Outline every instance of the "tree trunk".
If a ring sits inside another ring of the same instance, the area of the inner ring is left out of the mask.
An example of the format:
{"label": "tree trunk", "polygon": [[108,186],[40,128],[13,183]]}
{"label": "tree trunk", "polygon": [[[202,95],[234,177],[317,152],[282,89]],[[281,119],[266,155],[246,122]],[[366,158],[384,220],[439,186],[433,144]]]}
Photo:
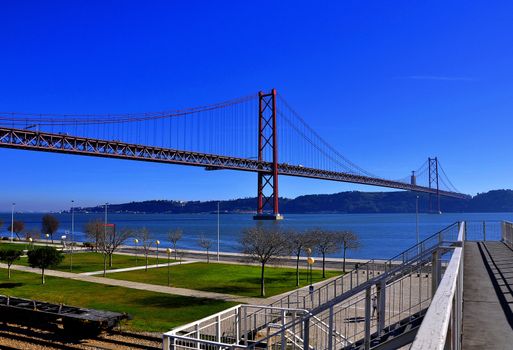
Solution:
{"label": "tree trunk", "polygon": [[53,236],[53,232],[51,235],[50,233],[51,243],[54,244]]}
{"label": "tree trunk", "polygon": [[343,250],[343,272],[346,273],[346,249],[348,248],[344,247]]}
{"label": "tree trunk", "polygon": [[209,263],[209,251],[207,248],[207,263]]}
{"label": "tree trunk", "polygon": [[176,244],[173,244],[173,247],[175,260],[176,262],[177,258]]}
{"label": "tree trunk", "polygon": [[145,271],[147,271],[148,267],[148,252],[146,252],[145,255]]}
{"label": "tree trunk", "polygon": [[113,266],[113,253],[110,253],[109,256],[109,268],[112,268]]}
{"label": "tree trunk", "polygon": [[300,254],[297,254],[296,265],[296,286],[299,286],[300,284],[299,272],[299,268]]}
{"label": "tree trunk", "polygon": [[45,269],[43,267],[42,269],[42,285],[46,284],[45,283],[45,274],[44,273]]}
{"label": "tree trunk", "polygon": [[261,296],[264,297],[265,295],[265,286],[264,275],[265,263],[262,263],[261,268]]}
{"label": "tree trunk", "polygon": [[322,277],[325,278],[325,253],[323,253],[323,257],[322,270]]}
{"label": "tree trunk", "polygon": [[107,261],[107,255],[105,252],[103,255],[104,268],[103,271],[103,277],[106,277]]}

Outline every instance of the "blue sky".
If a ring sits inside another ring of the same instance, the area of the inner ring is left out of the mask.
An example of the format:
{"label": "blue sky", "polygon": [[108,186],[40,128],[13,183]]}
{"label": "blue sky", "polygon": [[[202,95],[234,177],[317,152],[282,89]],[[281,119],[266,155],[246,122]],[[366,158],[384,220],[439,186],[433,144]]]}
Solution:
{"label": "blue sky", "polygon": [[[401,178],[423,163],[428,156],[438,156],[452,181],[463,192],[473,194],[497,188],[512,188],[513,154],[511,145],[513,98],[513,3],[506,1],[359,1],[261,1],[257,2],[169,1],[134,2],[124,1],[3,1],[0,13],[0,111],[94,113],[155,111],[201,105],[276,87],[316,130],[344,155],[369,171],[390,178]],[[81,205],[148,199],[219,199],[254,196],[256,192],[256,174],[224,171],[210,172],[197,168],[38,153],[0,149],[3,171],[0,211],[9,211],[11,202],[17,202],[19,210],[55,210],[67,208],[71,198]],[[281,195],[289,197],[311,193],[329,193],[347,190],[380,190],[375,188],[303,179],[280,178]]]}

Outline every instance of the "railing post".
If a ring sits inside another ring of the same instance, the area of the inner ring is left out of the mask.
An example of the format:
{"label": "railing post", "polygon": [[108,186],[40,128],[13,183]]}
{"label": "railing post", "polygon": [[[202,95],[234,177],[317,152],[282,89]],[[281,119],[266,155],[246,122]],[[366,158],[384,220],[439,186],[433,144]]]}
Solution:
{"label": "railing post", "polygon": [[333,319],[333,306],[331,306],[329,310],[329,322],[328,327],[329,325],[328,338],[328,350],[334,350],[333,345],[333,336],[334,332]]}
{"label": "railing post", "polygon": [[438,287],[440,280],[440,265],[439,254],[438,249],[433,252],[432,257],[431,266],[432,264],[432,271],[431,282],[432,294],[431,292],[432,297],[434,296]]}
{"label": "railing post", "polygon": [[364,349],[366,350],[370,350],[371,327],[371,287],[366,288],[365,299],[365,317],[364,344]]}
{"label": "railing post", "polygon": [[170,350],[170,337],[166,335],[164,335],[163,338],[162,349],[165,350]]}
{"label": "railing post", "polygon": [[[285,315],[285,310],[281,310],[281,317],[282,321],[281,330],[281,350],[285,350],[286,348],[286,343],[285,330],[286,332],[285,324],[286,324],[285,320],[286,314]],[[256,323],[255,326],[256,328]]]}
{"label": "railing post", "polygon": [[219,314],[216,318],[216,337],[217,341],[221,343],[221,317]]}
{"label": "railing post", "polygon": [[[378,330],[377,328],[378,335],[381,335],[383,330],[385,326],[385,322],[386,294],[386,282],[387,281],[383,280],[378,284],[376,285],[377,291],[377,300],[378,304],[377,317],[377,324]],[[389,307],[391,307],[390,304]]]}
{"label": "railing post", "polygon": [[309,336],[310,318],[306,318],[303,323],[303,344],[304,350],[309,350]]}

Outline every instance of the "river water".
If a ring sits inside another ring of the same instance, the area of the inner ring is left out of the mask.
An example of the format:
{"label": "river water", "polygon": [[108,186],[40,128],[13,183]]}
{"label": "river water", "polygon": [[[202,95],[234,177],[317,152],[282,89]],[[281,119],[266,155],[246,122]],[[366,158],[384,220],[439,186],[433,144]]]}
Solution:
{"label": "river water", "polygon": [[[321,228],[331,230],[350,230],[358,234],[361,242],[361,248],[348,252],[348,257],[359,258],[388,258],[416,243],[416,221],[415,214],[287,214],[282,222],[263,222],[264,225],[278,225],[285,229],[294,229],[302,231],[313,228]],[[183,238],[178,244],[181,249],[201,249],[198,245],[198,236],[203,235],[213,240],[213,250],[217,250],[217,214],[123,214],[113,213],[108,215],[108,222],[116,224],[117,229],[124,228],[134,229],[145,227],[161,242],[161,247],[168,247],[167,231],[179,228],[183,229]],[[419,230],[421,239],[428,236],[457,221],[465,220],[475,222],[476,231],[480,229],[477,222],[488,221],[513,220],[513,213],[445,213],[440,215],[430,214],[419,214]],[[220,251],[239,252],[239,239],[244,228],[253,227],[256,223],[249,214],[221,214],[220,219]],[[103,214],[92,214],[76,213],[75,218],[75,240],[86,241],[83,231],[85,224],[91,220],[104,218]],[[26,229],[40,229],[42,214],[25,214],[15,213],[15,220],[24,220]],[[59,237],[71,228],[71,214],[54,214],[60,221],[59,231],[54,237]],[[0,229],[0,237],[10,236],[10,232],[6,231],[11,221],[11,214],[2,213],[0,218],[5,223]],[[498,225],[489,225],[488,238],[498,238]],[[134,244],[130,239],[126,244]]]}

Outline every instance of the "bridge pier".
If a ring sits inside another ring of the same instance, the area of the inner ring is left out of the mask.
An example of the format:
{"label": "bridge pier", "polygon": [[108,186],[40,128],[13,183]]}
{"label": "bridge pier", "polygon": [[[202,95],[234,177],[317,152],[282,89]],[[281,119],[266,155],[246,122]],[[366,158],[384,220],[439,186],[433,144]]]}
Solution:
{"label": "bridge pier", "polygon": [[257,207],[257,214],[252,218],[255,220],[280,220],[284,218],[279,212],[278,171],[277,125],[276,98],[276,89],[272,89],[270,93],[259,92],[259,120],[258,149],[258,159],[259,163],[263,162],[266,151],[270,151],[272,155],[272,167],[271,172],[258,172],[257,193],[258,200]]}

